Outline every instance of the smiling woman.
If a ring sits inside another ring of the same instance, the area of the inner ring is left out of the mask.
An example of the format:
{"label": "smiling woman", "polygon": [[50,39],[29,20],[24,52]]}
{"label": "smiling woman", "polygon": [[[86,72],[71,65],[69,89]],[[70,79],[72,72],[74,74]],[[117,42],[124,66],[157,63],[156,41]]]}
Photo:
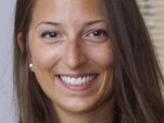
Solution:
{"label": "smiling woman", "polygon": [[125,0],[97,0],[93,1],[89,0],[17,0],[16,14],[15,19],[15,33],[14,42],[15,46],[14,57],[14,82],[17,92],[19,111],[19,123],[92,123],[90,122],[99,123],[163,123],[164,101],[161,92],[161,85],[164,81],[156,60],[151,42],[135,1],[131,0],[123,1]]}

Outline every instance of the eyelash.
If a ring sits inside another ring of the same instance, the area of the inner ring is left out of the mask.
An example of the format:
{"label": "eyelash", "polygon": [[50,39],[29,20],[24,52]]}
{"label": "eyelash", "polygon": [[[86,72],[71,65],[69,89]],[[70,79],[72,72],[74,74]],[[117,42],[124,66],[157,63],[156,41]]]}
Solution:
{"label": "eyelash", "polygon": [[107,32],[106,31],[102,29],[99,29],[88,33],[87,36],[91,34],[101,36],[103,33],[103,36],[108,36]]}
{"label": "eyelash", "polygon": [[84,38],[85,39],[89,41],[98,42],[106,41],[109,37],[109,36],[106,30],[104,29],[96,29],[98,30],[93,30],[87,33]]}
{"label": "eyelash", "polygon": [[42,33],[41,36],[43,38],[56,38],[57,35],[58,37],[58,32],[52,31],[46,31]]}

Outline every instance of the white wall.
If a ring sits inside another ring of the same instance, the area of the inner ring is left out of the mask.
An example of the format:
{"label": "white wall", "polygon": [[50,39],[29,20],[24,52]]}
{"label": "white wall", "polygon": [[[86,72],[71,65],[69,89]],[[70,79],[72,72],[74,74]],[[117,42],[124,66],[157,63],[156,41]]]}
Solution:
{"label": "white wall", "polygon": [[13,99],[13,95],[12,78],[12,56],[13,52],[12,47],[12,39],[14,15],[15,1],[17,0],[0,0],[0,123],[15,123],[15,116]]}

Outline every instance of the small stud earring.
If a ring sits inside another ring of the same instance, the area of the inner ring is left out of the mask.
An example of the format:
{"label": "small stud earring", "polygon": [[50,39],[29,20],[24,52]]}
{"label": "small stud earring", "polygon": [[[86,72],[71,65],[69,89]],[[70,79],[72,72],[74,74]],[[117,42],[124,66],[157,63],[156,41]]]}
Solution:
{"label": "small stud earring", "polygon": [[31,64],[30,62],[29,67],[32,68],[33,66],[32,62]]}

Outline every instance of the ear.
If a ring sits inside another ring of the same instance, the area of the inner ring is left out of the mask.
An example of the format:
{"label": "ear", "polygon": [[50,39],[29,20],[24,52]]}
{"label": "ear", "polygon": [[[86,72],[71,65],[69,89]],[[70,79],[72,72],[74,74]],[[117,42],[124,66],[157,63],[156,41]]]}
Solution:
{"label": "ear", "polygon": [[23,33],[21,32],[20,31],[17,35],[17,42],[19,47],[22,52],[23,52],[23,51],[25,47],[24,48],[25,44],[24,46],[25,41],[24,40]]}
{"label": "ear", "polygon": [[[23,52],[24,51],[26,47],[25,46],[25,40],[24,36],[22,32],[19,32],[17,35],[17,42],[19,49],[20,47],[21,52]],[[27,55],[28,63],[32,63],[31,59],[31,55],[29,51],[28,51]]]}

